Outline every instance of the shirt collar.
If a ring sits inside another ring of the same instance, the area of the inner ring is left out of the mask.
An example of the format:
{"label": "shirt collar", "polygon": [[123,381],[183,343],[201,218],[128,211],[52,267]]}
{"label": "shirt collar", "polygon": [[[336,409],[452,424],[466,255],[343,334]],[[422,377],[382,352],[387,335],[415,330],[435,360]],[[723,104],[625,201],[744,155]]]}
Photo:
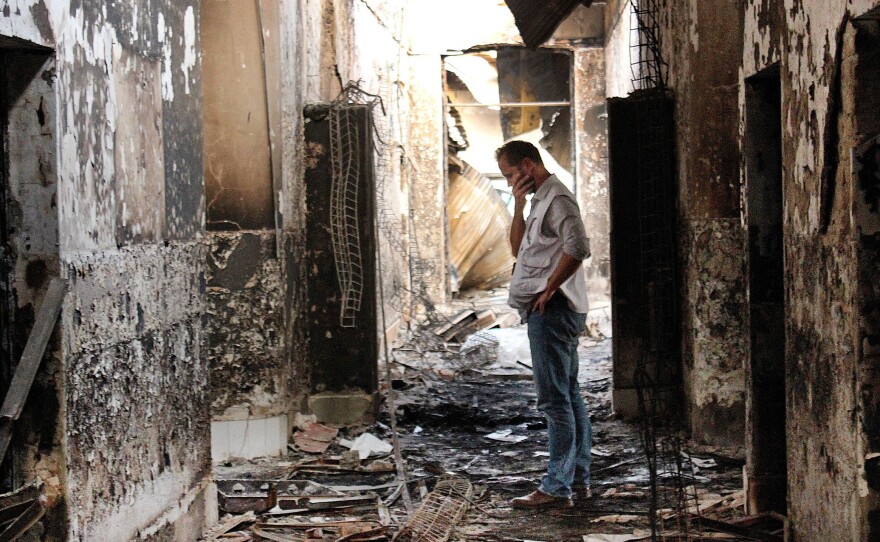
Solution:
{"label": "shirt collar", "polygon": [[547,196],[550,189],[551,181],[556,181],[557,179],[555,174],[552,174],[541,186],[532,197],[532,201],[539,201]]}

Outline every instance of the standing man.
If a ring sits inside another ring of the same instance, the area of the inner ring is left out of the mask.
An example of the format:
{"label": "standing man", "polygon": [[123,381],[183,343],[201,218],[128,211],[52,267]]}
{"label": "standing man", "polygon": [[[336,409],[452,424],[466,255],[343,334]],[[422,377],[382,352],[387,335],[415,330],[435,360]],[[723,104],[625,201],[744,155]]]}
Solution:
{"label": "standing man", "polygon": [[[539,409],[547,419],[550,458],[547,471],[536,491],[510,501],[517,508],[571,507],[573,498],[589,498],[591,433],[591,425],[578,385],[578,337],[584,329],[588,304],[585,277],[581,262],[590,255],[589,244],[574,196],[556,176],[547,171],[536,147],[525,141],[509,141],[495,152],[499,167],[513,191],[515,206],[510,234],[510,244],[516,263],[510,285],[509,305],[519,310],[527,326]],[[523,215],[528,193],[534,193],[527,219]]]}

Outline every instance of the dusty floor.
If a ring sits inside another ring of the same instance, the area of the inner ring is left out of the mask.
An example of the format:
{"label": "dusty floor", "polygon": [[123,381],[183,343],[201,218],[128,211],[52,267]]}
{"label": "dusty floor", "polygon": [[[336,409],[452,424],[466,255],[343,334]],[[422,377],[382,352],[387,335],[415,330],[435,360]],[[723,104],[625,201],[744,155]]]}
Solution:
{"label": "dusty floor", "polygon": [[[593,423],[593,497],[572,509],[535,513],[510,508],[509,499],[533,491],[546,464],[546,423],[535,407],[536,399],[528,368],[519,359],[527,345],[524,326],[514,326],[497,333],[504,341],[500,348],[501,360],[463,357],[454,349],[432,345],[398,350],[391,368],[399,439],[415,510],[440,477],[454,475],[466,478],[474,487],[466,515],[455,523],[451,539],[462,541],[583,541],[585,535],[601,533],[648,534],[649,475],[641,445],[638,426],[615,418],[611,410],[611,342],[607,309],[601,306],[591,314],[593,332],[605,334],[581,338],[579,382]],[[309,480],[338,488],[394,486],[393,455],[375,462],[381,472],[346,471],[335,466],[308,468],[317,456],[292,450],[288,458],[217,465],[217,479]],[[741,451],[689,448],[707,466],[698,472],[696,487],[703,504],[717,503],[704,515],[728,518],[742,513],[734,506],[741,501]],[[390,536],[407,520],[403,500],[393,494],[393,487],[374,489],[389,506],[386,511],[374,504],[337,510],[320,516],[291,515],[276,508],[277,516],[262,516],[263,523],[312,524],[329,518],[372,521],[386,524]],[[343,430],[321,457],[334,460],[347,451],[338,441],[367,431],[383,440],[391,441],[390,421],[385,408],[380,424]],[[339,540],[338,534],[310,533],[316,538],[306,538],[302,528],[287,531],[278,526],[270,540]],[[463,300],[457,308],[471,304],[474,308],[499,307],[502,295]],[[263,540],[243,522],[241,540]],[[514,442],[498,441],[487,436],[502,431],[502,437]]]}

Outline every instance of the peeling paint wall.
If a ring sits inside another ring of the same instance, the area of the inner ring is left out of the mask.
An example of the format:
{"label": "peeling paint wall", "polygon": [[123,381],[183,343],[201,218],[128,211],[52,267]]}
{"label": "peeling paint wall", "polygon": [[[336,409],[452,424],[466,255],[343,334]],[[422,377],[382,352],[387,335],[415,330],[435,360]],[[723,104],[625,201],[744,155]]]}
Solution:
{"label": "peeling paint wall", "polygon": [[275,256],[275,231],[214,233],[210,235],[206,270],[207,280],[207,356],[211,365],[213,419],[220,420],[229,417],[228,413],[246,408],[249,417],[266,418],[288,413],[291,372],[284,349],[284,302],[285,290],[279,261]]}
{"label": "peeling paint wall", "polygon": [[[787,407],[788,411],[789,509],[795,540],[841,539],[868,540],[880,536],[880,503],[875,482],[873,489],[866,480],[865,455],[876,451],[876,412],[863,399],[874,395],[877,368],[872,343],[876,308],[876,210],[864,212],[868,186],[855,180],[849,152],[880,132],[876,94],[876,33],[859,55],[856,26],[851,20],[878,6],[876,1],[786,1],[782,42],[783,148],[785,208],[784,221],[786,273]],[[871,66],[868,78],[860,81],[859,71]],[[759,25],[758,32],[772,33],[772,29]]]}
{"label": "peeling paint wall", "polygon": [[[56,92],[57,118],[51,106],[44,113],[58,152],[43,170],[57,177],[57,195],[51,204],[59,226],[39,229],[58,232],[56,259],[47,261],[47,275],[58,274],[69,279],[60,328],[60,371],[54,373],[54,384],[60,391],[60,420],[64,457],[36,466],[34,471],[65,490],[57,505],[68,512],[67,532],[50,531],[52,539],[89,540],[120,540],[156,536],[181,540],[194,539],[204,520],[204,495],[210,471],[208,373],[201,350],[204,283],[201,275],[205,255],[198,236],[202,230],[203,189],[200,128],[201,96],[199,76],[197,3],[135,1],[109,4],[93,1],[4,0],[0,5],[0,35],[28,41],[54,49],[55,75],[47,78]],[[28,196],[34,208],[24,212],[25,217],[39,209],[39,197]]]}
{"label": "peeling paint wall", "polygon": [[737,3],[712,0],[695,2],[672,1],[662,10],[660,18],[661,46],[664,60],[669,63],[669,84],[676,101],[679,198],[679,244],[682,262],[682,351],[684,367],[684,381],[693,436],[698,441],[719,444],[742,444],[744,432],[744,380],[743,373],[748,337],[743,272],[746,241],[740,218],[740,162],[738,140],[738,78],[743,36],[743,12]]}
{"label": "peeling paint wall", "polygon": [[[223,1],[202,1],[202,48],[204,72],[206,228],[205,242],[208,258],[206,267],[207,299],[205,351],[211,371],[211,412],[213,421],[233,421],[270,418],[289,414],[294,372],[287,340],[285,256],[279,249],[286,233],[279,194],[283,194],[282,179],[273,177],[283,171],[281,148],[273,147],[280,140],[278,111],[282,65],[277,53],[281,50],[282,31],[277,2],[268,0],[243,6]],[[274,437],[283,440],[288,431]],[[238,38],[228,40],[233,31]]]}

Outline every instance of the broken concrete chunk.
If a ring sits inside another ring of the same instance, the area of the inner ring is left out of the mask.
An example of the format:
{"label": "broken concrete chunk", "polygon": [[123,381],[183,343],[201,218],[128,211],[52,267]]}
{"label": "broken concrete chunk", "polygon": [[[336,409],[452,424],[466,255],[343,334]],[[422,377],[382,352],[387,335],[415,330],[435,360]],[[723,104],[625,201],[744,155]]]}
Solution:
{"label": "broken concrete chunk", "polygon": [[370,455],[385,455],[390,453],[394,450],[391,444],[380,439],[369,433],[363,433],[353,441],[342,439],[340,442],[341,445],[352,450],[357,450],[361,460],[367,459]]}

